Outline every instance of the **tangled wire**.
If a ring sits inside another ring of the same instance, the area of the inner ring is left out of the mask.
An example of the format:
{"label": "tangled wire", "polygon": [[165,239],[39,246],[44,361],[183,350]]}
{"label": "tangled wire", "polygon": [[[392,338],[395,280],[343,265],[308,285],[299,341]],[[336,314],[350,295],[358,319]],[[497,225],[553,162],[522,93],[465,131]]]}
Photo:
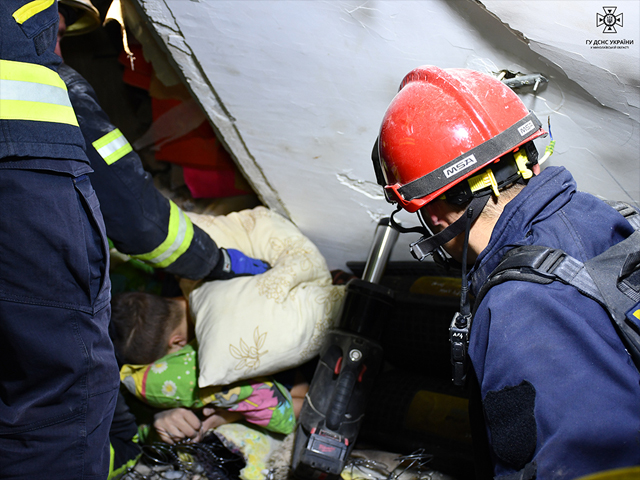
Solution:
{"label": "tangled wire", "polygon": [[376,461],[358,458],[353,458],[348,461],[346,466],[353,480],[377,479],[392,480],[397,480],[405,474],[412,474],[411,478],[419,480],[431,480],[431,472],[426,468],[428,463],[432,461],[433,455],[425,453],[424,449],[420,449],[410,454],[401,456],[395,459],[397,466],[390,472],[388,466]]}
{"label": "tangled wire", "polygon": [[228,449],[215,434],[211,433],[198,443],[180,443],[173,445],[162,443],[155,443],[142,446],[142,452],[136,463],[128,468],[118,479],[122,480],[234,480],[239,478],[239,473],[245,466],[245,462],[242,456]]}

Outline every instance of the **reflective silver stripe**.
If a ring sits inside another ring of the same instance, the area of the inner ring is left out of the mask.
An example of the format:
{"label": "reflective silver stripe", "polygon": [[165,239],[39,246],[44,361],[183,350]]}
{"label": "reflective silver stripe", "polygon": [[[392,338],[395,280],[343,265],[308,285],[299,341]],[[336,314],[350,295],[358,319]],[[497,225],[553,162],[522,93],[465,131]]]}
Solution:
{"label": "reflective silver stripe", "polygon": [[149,260],[149,262],[155,264],[160,263],[172,256],[175,251],[180,248],[185,238],[187,232],[188,226],[187,220],[183,211],[179,209],[178,211],[179,217],[179,222],[176,237],[170,247],[160,255],[154,258]]}
{"label": "reflective silver stripe", "polygon": [[106,158],[110,155],[114,153],[119,149],[124,146],[128,144],[127,139],[123,136],[119,137],[103,147],[97,150],[100,155],[104,158]]}
{"label": "reflective silver stripe", "polygon": [[69,100],[66,85],[55,71],[41,65],[5,60],[0,59],[0,120],[34,121],[56,123],[78,126],[76,115]]}
{"label": "reflective silver stripe", "polygon": [[132,151],[132,148],[126,138],[119,129],[115,128],[115,129],[92,143],[93,146],[99,154],[109,166],[114,163]]}
{"label": "reflective silver stripe", "polygon": [[170,206],[170,215],[167,236],[163,242],[151,252],[144,254],[136,255],[132,256],[153,265],[156,268],[164,268],[176,261],[184,252],[188,250],[194,235],[194,228],[190,219],[173,201],[169,200]]}
{"label": "reflective silver stripe", "polygon": [[50,85],[12,80],[0,80],[0,99],[5,100],[10,100],[27,101],[52,104],[68,107],[72,107],[67,92],[58,87]]}

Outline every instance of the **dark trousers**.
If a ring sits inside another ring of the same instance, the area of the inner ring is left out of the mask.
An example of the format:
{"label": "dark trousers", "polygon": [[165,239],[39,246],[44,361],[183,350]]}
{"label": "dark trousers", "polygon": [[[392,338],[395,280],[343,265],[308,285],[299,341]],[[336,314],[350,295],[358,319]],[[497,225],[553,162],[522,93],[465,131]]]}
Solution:
{"label": "dark trousers", "polygon": [[109,431],[117,398],[118,370],[108,333],[110,289],[106,236],[97,198],[86,175],[76,178],[56,172],[0,169],[0,368],[0,479],[106,479],[109,465]]}

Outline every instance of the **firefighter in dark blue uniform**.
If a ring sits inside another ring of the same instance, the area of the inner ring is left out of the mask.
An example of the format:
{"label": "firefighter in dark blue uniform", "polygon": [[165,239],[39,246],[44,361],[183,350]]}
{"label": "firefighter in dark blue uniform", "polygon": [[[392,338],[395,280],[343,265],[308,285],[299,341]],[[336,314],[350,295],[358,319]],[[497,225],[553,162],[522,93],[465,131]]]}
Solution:
{"label": "firefighter in dark blue uniform", "polygon": [[[443,69],[427,64],[407,74],[385,114],[373,156],[378,181],[384,188],[388,200],[419,216],[424,236],[411,247],[417,259],[433,252],[444,260],[444,252],[470,269],[467,279],[476,302],[473,313],[463,295],[460,315],[455,316],[450,330],[454,379],[460,384],[468,381],[469,407],[477,479],[572,480],[588,475],[592,479],[637,478],[640,461],[640,374],[605,308],[573,286],[560,281],[533,283],[524,276],[502,271],[504,283],[492,287],[484,296],[479,294],[492,272],[517,246],[558,248],[580,262],[587,262],[633,234],[632,223],[600,199],[578,190],[572,175],[563,167],[539,168],[550,152],[539,160],[533,140],[546,133],[536,117],[507,85],[490,75],[467,69]],[[541,255],[535,261],[557,267],[557,262]],[[579,267],[573,266],[572,275],[578,278]],[[466,373],[467,354],[472,368]]]}
{"label": "firefighter in dark blue uniform", "polygon": [[[219,248],[205,232],[195,225],[175,203],[162,195],[155,187],[151,175],[144,170],[140,158],[119,129],[115,127],[99,104],[94,89],[79,73],[64,63],[59,66],[59,75],[65,83],[86,144],[86,153],[94,172],[89,175],[99,200],[108,236],[118,251],[177,276],[193,279],[221,279],[261,273],[270,267],[264,262],[246,256],[238,250]],[[123,397],[119,395],[110,434],[111,460],[110,478],[134,463],[140,451],[137,442],[137,427]],[[69,34],[77,35],[89,32],[100,24],[99,15],[89,0],[75,1],[64,0],[59,3],[60,21],[56,51],[62,57],[59,41],[68,27]]]}
{"label": "firefighter in dark blue uniform", "polygon": [[110,289],[108,273],[108,247],[103,219],[96,196],[87,175],[91,169],[84,151],[84,141],[64,83],[56,72],[61,59],[54,53],[58,23],[58,10],[55,0],[1,0],[0,8],[0,200],[3,209],[0,218],[0,430],[0,477],[4,479],[105,479],[109,468],[109,432],[118,391],[118,370],[108,333]]}

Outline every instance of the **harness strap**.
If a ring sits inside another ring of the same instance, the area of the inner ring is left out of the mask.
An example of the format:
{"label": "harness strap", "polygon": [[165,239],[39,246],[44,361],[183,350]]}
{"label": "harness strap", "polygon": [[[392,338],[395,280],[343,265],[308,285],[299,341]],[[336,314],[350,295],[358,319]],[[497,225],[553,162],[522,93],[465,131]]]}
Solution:
{"label": "harness strap", "polygon": [[[577,288],[581,293],[603,304],[604,299],[586,269],[583,263],[568,255],[561,250],[537,245],[531,245],[514,248],[506,254],[501,262],[491,275],[488,283],[492,282],[501,283],[507,280],[502,276],[509,272],[517,271],[517,275],[526,275],[530,282],[528,275],[532,275],[536,277],[535,283],[550,283],[554,280],[558,279]],[[484,284],[481,291],[488,285]]]}
{"label": "harness strap", "polygon": [[640,230],[640,214],[635,208],[628,204],[624,202],[618,201],[604,201],[613,208],[617,210],[620,214],[624,216],[626,220],[630,223],[635,230]]}

